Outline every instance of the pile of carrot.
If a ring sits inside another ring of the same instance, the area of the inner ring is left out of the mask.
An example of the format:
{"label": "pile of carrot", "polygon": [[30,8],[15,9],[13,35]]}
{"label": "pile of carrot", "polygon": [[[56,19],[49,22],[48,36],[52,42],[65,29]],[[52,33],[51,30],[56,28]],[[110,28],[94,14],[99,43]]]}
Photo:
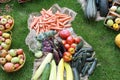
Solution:
{"label": "pile of carrot", "polygon": [[67,28],[71,27],[71,24],[69,23],[68,22],[72,19],[70,15],[69,17],[67,14],[60,13],[58,10],[57,12],[53,14],[51,8],[48,10],[42,9],[42,11],[40,11],[40,14],[42,15],[38,16],[34,16],[33,20],[30,26],[30,28],[35,30],[36,32],[36,34],[38,34],[42,32],[45,32],[50,30],[54,30],[59,31],[65,28]]}

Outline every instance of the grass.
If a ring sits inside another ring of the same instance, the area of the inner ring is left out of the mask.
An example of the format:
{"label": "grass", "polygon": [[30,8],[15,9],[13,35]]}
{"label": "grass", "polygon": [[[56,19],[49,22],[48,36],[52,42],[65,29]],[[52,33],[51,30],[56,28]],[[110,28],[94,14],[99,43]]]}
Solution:
{"label": "grass", "polygon": [[[9,4],[10,4],[13,6],[13,10],[11,13],[7,13],[13,16],[15,20],[15,24],[13,29],[12,30],[12,43],[11,48],[23,48],[26,54],[27,59],[25,64],[23,68],[20,70],[16,72],[12,73],[8,73],[4,72],[0,67],[0,80],[31,80],[33,65],[34,57],[32,52],[30,51],[29,50],[25,43],[25,39],[29,31],[27,27],[27,20],[29,16],[30,13],[35,12],[39,12],[42,8],[49,9],[52,5],[56,3],[60,5],[62,7],[67,7],[77,12],[77,15],[74,21],[72,22],[73,28],[76,34],[83,37],[90,45],[92,45],[96,52],[96,56],[98,59],[100,66],[97,67],[94,73],[89,79],[90,80],[119,80],[120,70],[120,49],[115,45],[114,40],[115,36],[120,32],[116,32],[110,29],[109,29],[103,25],[103,21],[95,22],[90,22],[86,20],[83,12],[80,5],[77,1],[78,0],[33,0],[24,4],[18,4],[16,0],[12,0]],[[6,5],[4,4],[0,4],[1,7],[3,7]]]}

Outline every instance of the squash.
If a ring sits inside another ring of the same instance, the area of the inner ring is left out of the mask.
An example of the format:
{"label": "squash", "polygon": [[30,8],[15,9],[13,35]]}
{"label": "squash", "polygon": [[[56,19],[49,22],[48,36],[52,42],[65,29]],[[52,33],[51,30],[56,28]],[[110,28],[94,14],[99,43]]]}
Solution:
{"label": "squash", "polygon": [[109,10],[109,8],[108,3],[109,5],[108,0],[99,0],[100,15],[102,17],[106,17]]}
{"label": "squash", "polygon": [[87,4],[85,10],[85,16],[90,20],[95,20],[97,13],[97,9],[96,5],[95,0],[87,0]]}
{"label": "squash", "polygon": [[115,38],[115,43],[120,49],[120,32]]}

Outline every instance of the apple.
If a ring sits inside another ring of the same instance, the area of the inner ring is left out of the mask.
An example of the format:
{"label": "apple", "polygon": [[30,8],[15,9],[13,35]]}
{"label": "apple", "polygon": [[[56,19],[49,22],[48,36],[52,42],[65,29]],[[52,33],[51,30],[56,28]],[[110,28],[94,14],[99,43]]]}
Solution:
{"label": "apple", "polygon": [[11,60],[12,63],[17,63],[21,60],[17,57],[13,57]]}
{"label": "apple", "polygon": [[0,44],[0,50],[4,49],[3,48]]}
{"label": "apple", "polygon": [[6,59],[4,58],[0,58],[0,64],[5,64],[6,63]]}
{"label": "apple", "polygon": [[9,48],[9,44],[8,46],[5,42],[2,42],[1,45],[3,48],[7,50]]}
{"label": "apple", "polygon": [[20,64],[23,64],[24,62],[23,58],[22,60],[21,58],[19,61]]}
{"label": "apple", "polygon": [[0,25],[0,29],[1,31],[5,29],[6,28],[2,25]]}
{"label": "apple", "polygon": [[6,24],[7,23],[7,19],[6,18],[2,18],[0,22],[2,23],[0,24]]}
{"label": "apple", "polygon": [[9,45],[11,44],[11,39],[6,39],[5,42],[8,46]]}
{"label": "apple", "polygon": [[9,29],[11,27],[10,23],[6,23],[5,26],[6,29]]}
{"label": "apple", "polygon": [[24,59],[24,55],[23,54],[19,54],[21,55],[18,55],[19,60],[20,59]]}
{"label": "apple", "polygon": [[0,36],[2,36],[2,31],[0,31]]}
{"label": "apple", "polygon": [[10,54],[7,54],[5,58],[6,58],[7,61],[11,61],[12,57]]}
{"label": "apple", "polygon": [[14,49],[11,49],[7,52],[12,56],[16,56],[17,54]]}
{"label": "apple", "polygon": [[1,38],[2,42],[5,42],[5,38],[1,37],[3,38]]}
{"label": "apple", "polygon": [[19,68],[20,64],[17,63],[15,64],[14,65],[15,68]]}
{"label": "apple", "polygon": [[2,49],[4,50],[0,50],[0,57],[4,57],[8,54],[6,50]]}
{"label": "apple", "polygon": [[15,68],[13,63],[9,62],[7,62],[6,64],[5,62],[4,69],[6,72],[12,72]]}
{"label": "apple", "polygon": [[16,53],[19,54],[17,55],[23,54],[23,49],[17,49]]}
{"label": "apple", "polygon": [[10,38],[10,34],[8,33],[4,33],[1,35],[5,38]]}
{"label": "apple", "polygon": [[13,24],[13,20],[12,19],[8,19],[8,23],[11,24]]}

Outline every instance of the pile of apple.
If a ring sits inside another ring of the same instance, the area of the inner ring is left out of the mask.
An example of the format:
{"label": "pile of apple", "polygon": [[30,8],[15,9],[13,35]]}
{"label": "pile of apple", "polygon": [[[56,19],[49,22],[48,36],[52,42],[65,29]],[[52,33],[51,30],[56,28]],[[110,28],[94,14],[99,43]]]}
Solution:
{"label": "pile of apple", "polygon": [[2,15],[4,16],[0,16],[0,30],[3,31],[10,30],[12,27],[14,23],[14,22],[13,18],[9,15]]}
{"label": "pile of apple", "polygon": [[3,69],[4,70],[7,72],[12,72],[20,69],[23,65],[25,61],[25,55],[23,49],[11,49],[7,51],[5,50],[1,50],[0,53],[0,62],[1,66]]}
{"label": "pile of apple", "polygon": [[2,49],[8,50],[11,44],[11,37],[10,33],[8,33],[0,31],[0,50],[4,50]]}
{"label": "pile of apple", "polygon": [[59,36],[61,37],[62,41],[63,44],[66,50],[67,51],[63,53],[63,57],[64,61],[68,62],[72,60],[72,55],[75,53],[76,47],[81,41],[81,38],[77,36],[73,36],[69,30],[65,29],[59,32]]}

